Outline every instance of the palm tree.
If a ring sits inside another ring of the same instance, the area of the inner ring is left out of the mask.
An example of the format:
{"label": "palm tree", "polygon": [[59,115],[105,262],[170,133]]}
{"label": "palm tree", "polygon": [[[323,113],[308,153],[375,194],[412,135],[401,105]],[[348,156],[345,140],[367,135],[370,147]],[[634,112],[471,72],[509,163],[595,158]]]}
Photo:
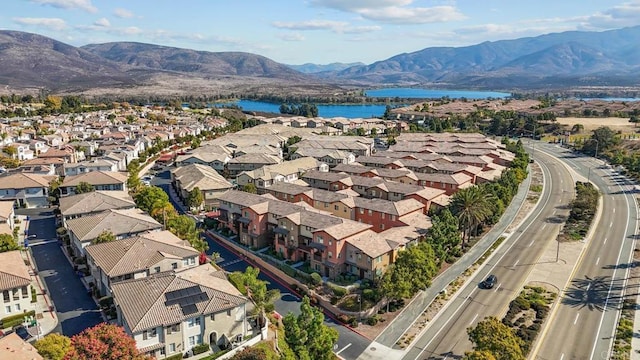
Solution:
{"label": "palm tree", "polygon": [[492,215],[492,202],[494,198],[493,194],[487,192],[484,187],[476,186],[460,190],[453,195],[451,202],[451,207],[452,213],[456,216],[463,231],[463,238],[466,236],[468,242],[473,232],[475,232],[480,224]]}

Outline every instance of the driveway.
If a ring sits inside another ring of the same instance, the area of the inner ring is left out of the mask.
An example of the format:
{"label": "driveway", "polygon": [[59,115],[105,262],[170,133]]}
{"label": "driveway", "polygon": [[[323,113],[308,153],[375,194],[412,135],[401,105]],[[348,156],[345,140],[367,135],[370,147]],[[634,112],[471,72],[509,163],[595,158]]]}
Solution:
{"label": "driveway", "polygon": [[55,218],[49,210],[44,210],[39,213],[32,210],[28,212],[30,217],[29,228],[29,234],[35,234],[36,238],[30,241],[30,247],[38,273],[45,284],[55,308],[59,321],[58,326],[53,330],[68,336],[72,336],[103,321],[100,313],[94,301],[87,293],[85,288],[80,279],[75,273],[57,241],[46,241],[56,238],[55,227]]}

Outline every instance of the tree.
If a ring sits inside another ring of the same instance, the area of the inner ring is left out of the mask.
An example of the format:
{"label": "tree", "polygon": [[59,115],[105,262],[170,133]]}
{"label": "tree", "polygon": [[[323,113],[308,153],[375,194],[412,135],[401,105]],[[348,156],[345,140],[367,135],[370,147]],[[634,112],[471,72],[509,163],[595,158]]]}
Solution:
{"label": "tree", "polygon": [[13,235],[4,233],[5,234],[0,234],[0,252],[4,252],[16,250],[20,249],[20,247],[17,243],[16,240]]}
{"label": "tree", "polygon": [[487,351],[474,351],[470,352],[467,352],[463,358],[463,360],[496,360],[496,359],[491,352]]}
{"label": "tree", "polygon": [[148,358],[137,350],[135,340],[125,333],[122,327],[105,323],[101,323],[91,328],[89,328],[71,338],[71,348],[64,358],[66,360],[80,360],[89,359],[112,360],[128,359],[135,360],[144,360]]}
{"label": "tree", "polygon": [[71,339],[63,335],[56,333],[50,333],[41,339],[35,342],[33,345],[36,349],[40,355],[46,359],[53,360],[62,360],[70,349],[71,345]]}
{"label": "tree", "polygon": [[577,123],[579,124],[574,124],[571,130],[572,133],[582,133],[580,132],[584,131],[584,125]]}
{"label": "tree", "polygon": [[86,182],[81,182],[76,186],[75,191],[75,193],[78,194],[86,193],[95,191],[95,190],[94,186]]}
{"label": "tree", "polygon": [[462,241],[460,232],[458,219],[447,209],[444,209],[441,213],[432,217],[432,222],[433,226],[430,229],[426,240],[432,247],[435,253],[436,257],[442,261],[445,261],[451,253],[453,249],[460,245]]}
{"label": "tree", "polygon": [[155,206],[153,205],[162,204],[170,204],[169,197],[167,193],[159,187],[154,186],[150,186],[142,189],[137,193],[135,194],[134,199],[136,203],[137,207],[150,214]]}
{"label": "tree", "polygon": [[206,241],[200,237],[200,230],[197,229],[195,221],[190,217],[186,215],[175,215],[167,219],[167,229],[180,238],[189,242],[192,247],[200,252],[205,252],[209,247]]}
{"label": "tree", "polygon": [[257,188],[254,183],[250,183],[243,186],[243,191],[246,192],[253,194],[257,194]]}
{"label": "tree", "polygon": [[636,116],[637,115],[632,115],[629,120],[629,122],[633,123],[635,128],[636,127],[637,127],[638,122],[640,122],[640,117]]}
{"label": "tree", "polygon": [[200,208],[200,207],[204,201],[204,197],[199,187],[195,187],[189,192],[187,200],[187,206],[190,208]]}
{"label": "tree", "polygon": [[265,313],[273,311],[273,301],[281,296],[279,290],[275,289],[268,290],[267,288],[268,282],[258,278],[260,271],[259,269],[248,266],[244,272],[235,272],[232,276],[235,280],[236,286],[238,286],[240,291],[244,293],[253,301],[255,305],[253,311],[253,315],[260,315],[260,321],[261,325],[264,323]]}
{"label": "tree", "polygon": [[483,187],[474,186],[469,188],[462,189],[455,193],[451,200],[451,208],[452,212],[458,219],[460,226],[466,235],[467,243],[471,236],[480,224],[492,215],[491,210],[491,204],[493,200],[493,194],[487,193]]}
{"label": "tree", "polygon": [[94,239],[92,243],[94,244],[98,244],[102,243],[111,242],[116,240],[116,236],[112,232],[108,230],[104,230]]}
{"label": "tree", "polygon": [[590,155],[598,155],[595,153],[602,153],[606,152],[617,145],[621,142],[619,135],[609,127],[604,126],[598,128],[594,130],[590,139],[585,141],[582,147],[582,151]]}
{"label": "tree", "polygon": [[324,316],[321,310],[311,306],[309,298],[305,296],[300,306],[301,313],[297,317],[291,313],[287,314],[283,319],[286,341],[300,360],[334,360],[333,347],[338,339],[338,331],[329,327],[324,324]]}
{"label": "tree", "polygon": [[140,168],[140,163],[138,159],[133,159],[127,166],[127,170],[129,174],[127,181],[127,186],[131,191],[136,192],[140,186],[139,172]]}
{"label": "tree", "polygon": [[468,328],[467,333],[475,351],[488,352],[493,355],[496,360],[524,360],[525,358],[522,349],[523,342],[514,332],[510,327],[504,324],[495,317],[489,317],[481,321],[473,328]]}

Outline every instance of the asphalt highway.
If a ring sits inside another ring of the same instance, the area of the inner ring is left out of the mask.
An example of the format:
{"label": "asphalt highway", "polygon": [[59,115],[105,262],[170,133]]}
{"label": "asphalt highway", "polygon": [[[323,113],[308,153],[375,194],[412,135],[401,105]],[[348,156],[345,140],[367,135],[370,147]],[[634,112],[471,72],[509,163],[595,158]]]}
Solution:
{"label": "asphalt highway", "polygon": [[[430,324],[427,329],[406,353],[403,359],[444,359],[461,358],[466,351],[470,351],[472,347],[467,334],[467,329],[488,316],[502,317],[506,311],[509,303],[521,290],[528,275],[550,241],[554,241],[569,212],[569,202],[574,198],[574,183],[569,171],[555,158],[540,152],[535,152],[535,159],[543,169],[545,186],[539,204],[528,219],[511,234],[506,234],[508,238],[490,259],[475,274],[472,280],[467,283]],[[480,284],[491,273],[499,278],[493,289],[482,289]]]}
{"label": "asphalt highway", "polygon": [[601,190],[603,211],[596,228],[581,261],[576,267],[554,314],[550,319],[548,331],[542,334],[541,345],[535,359],[567,360],[572,359],[609,359],[613,341],[613,337],[625,292],[634,297],[638,289],[627,289],[627,282],[630,268],[633,264],[632,256],[637,238],[635,234],[638,226],[638,212],[633,196],[635,185],[611,167],[596,159],[577,155],[566,149],[554,145],[540,144],[540,150],[554,155],[562,159],[577,172],[589,178]]}

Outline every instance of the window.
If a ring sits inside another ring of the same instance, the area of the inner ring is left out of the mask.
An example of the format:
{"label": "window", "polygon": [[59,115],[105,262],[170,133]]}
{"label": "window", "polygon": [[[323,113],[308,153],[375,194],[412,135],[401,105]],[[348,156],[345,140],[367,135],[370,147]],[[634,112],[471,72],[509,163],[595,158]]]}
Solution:
{"label": "window", "polygon": [[175,343],[171,343],[170,345],[169,343],[169,352],[172,353],[176,351],[176,347]]}
{"label": "window", "polygon": [[167,354],[165,352],[165,348],[161,348],[160,350],[160,354],[163,355]]}
{"label": "window", "polygon": [[337,255],[337,258],[340,259],[341,257],[341,253],[340,251]]}
{"label": "window", "polygon": [[158,273],[160,272],[160,267],[158,266],[159,267],[155,267],[154,270],[157,274]]}
{"label": "window", "polygon": [[194,327],[198,325],[200,325],[200,318],[198,317],[194,317],[196,318],[191,318],[187,320],[187,325],[189,328]]}
{"label": "window", "polygon": [[319,235],[316,237],[316,241],[321,244],[323,244],[323,239],[321,235]]}
{"label": "window", "polygon": [[372,211],[370,208],[368,211],[368,215],[371,216],[372,215]]}
{"label": "window", "polygon": [[5,306],[5,312],[7,313],[11,313],[12,311],[12,310],[11,306]]}
{"label": "window", "polygon": [[364,209],[362,208],[358,209],[360,210],[360,214],[364,214]]}
{"label": "window", "polygon": [[190,336],[188,339],[188,345],[192,347],[196,345],[196,336]]}
{"label": "window", "polygon": [[210,316],[210,320],[213,321],[215,321],[215,314],[211,314]]}
{"label": "window", "polygon": [[227,316],[231,316],[231,310],[229,310],[231,309],[227,310]]}
{"label": "window", "polygon": [[382,222],[380,225],[380,229],[383,230],[385,229],[385,226]]}
{"label": "window", "polygon": [[332,245],[332,241],[333,240],[329,239],[328,244],[330,247]]}
{"label": "window", "polygon": [[328,253],[328,258],[331,259],[332,257],[332,253],[330,250]]}
{"label": "window", "polygon": [[192,257],[188,259],[189,266],[190,265],[194,265],[195,263],[195,257]]}
{"label": "window", "polygon": [[177,269],[178,266],[177,263],[173,262],[175,263],[172,263],[172,269]]}
{"label": "window", "polygon": [[151,329],[149,332],[149,336],[152,337],[156,337],[157,335],[157,329],[155,328]]}
{"label": "window", "polygon": [[19,312],[21,309],[21,308],[20,304],[15,304],[15,311]]}
{"label": "window", "polygon": [[28,291],[27,286],[23,286],[25,287],[22,287],[22,297],[28,297]]}
{"label": "window", "polygon": [[143,340],[147,340],[148,338],[148,331],[144,330],[146,331],[143,331]]}
{"label": "window", "polygon": [[10,291],[6,290],[4,291],[3,292],[3,298],[4,302],[8,302],[10,301],[10,297],[9,292]]}

